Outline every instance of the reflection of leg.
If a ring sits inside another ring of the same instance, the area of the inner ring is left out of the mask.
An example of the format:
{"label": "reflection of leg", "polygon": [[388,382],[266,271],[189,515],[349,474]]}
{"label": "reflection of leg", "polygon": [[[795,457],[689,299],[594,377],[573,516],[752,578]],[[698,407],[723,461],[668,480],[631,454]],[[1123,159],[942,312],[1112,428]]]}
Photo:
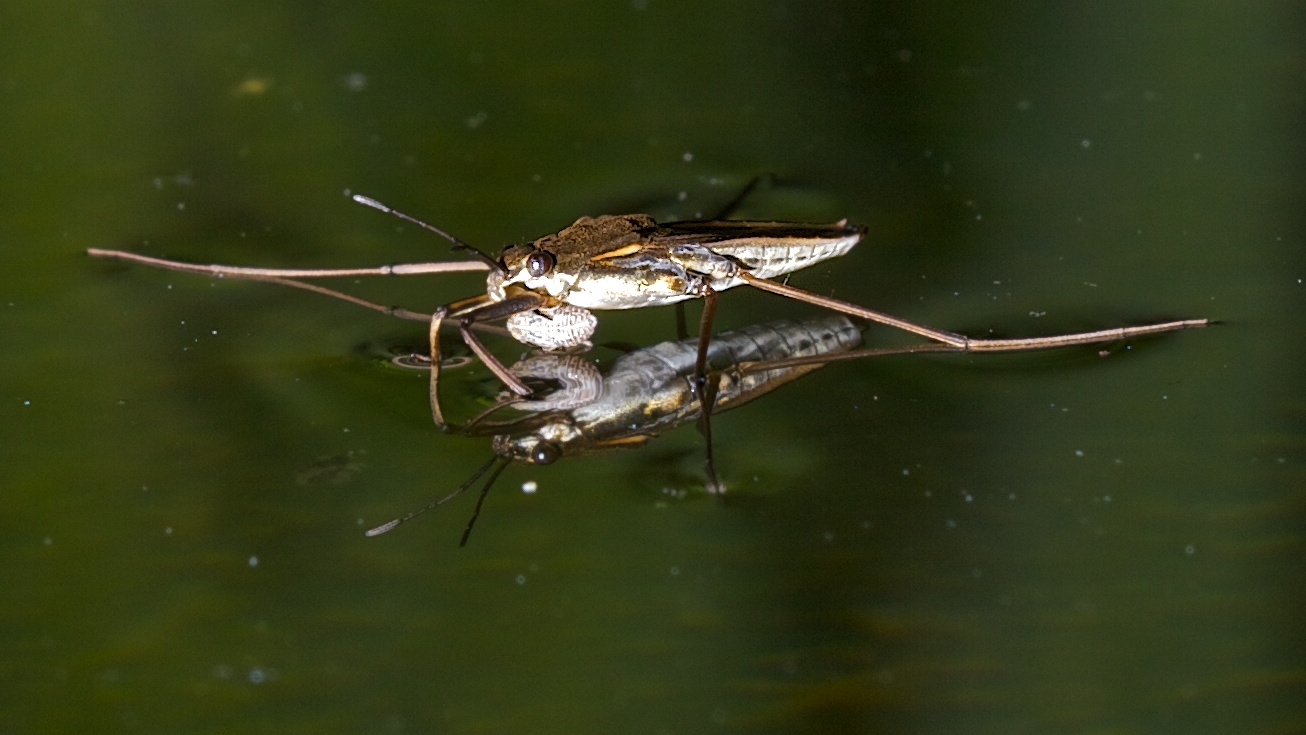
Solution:
{"label": "reflection of leg", "polygon": [[714,215],[713,219],[718,220],[722,220],[729,219],[739,207],[752,193],[763,180],[773,183],[775,179],[774,174],[761,174],[753,177],[747,185],[731,200],[725,205]]}
{"label": "reflection of leg", "polygon": [[[478,469],[461,485],[449,494],[423,507],[367,531],[366,535],[370,537],[385,533],[406,522],[455,498],[473,484],[488,470],[497,463],[498,465],[489,478],[475,509],[478,516],[482,502],[490,486],[508,464],[508,459],[495,455]],[[476,519],[474,515],[465,532],[460,545],[465,544],[472,524]]]}
{"label": "reflection of leg", "polygon": [[711,415],[715,400],[717,380],[709,380],[708,349],[712,336],[712,328],[716,307],[716,292],[708,287],[703,295],[704,303],[701,319],[696,359],[691,385],[692,398],[698,401],[700,410],[699,429],[705,441],[705,467],[707,478],[707,488],[710,493],[720,493],[725,490],[718,480],[715,470],[711,429]]}
{"label": "reflection of leg", "polygon": [[683,340],[688,339],[689,335],[687,329],[687,321],[684,301],[675,302],[676,340]]}
{"label": "reflection of leg", "polygon": [[510,460],[505,457],[498,457],[499,463],[493,470],[484,485],[476,503],[473,514],[469,520],[460,540],[459,547],[465,546],[467,542],[473,527],[480,514],[485,499],[491,487],[499,476],[507,466]]}

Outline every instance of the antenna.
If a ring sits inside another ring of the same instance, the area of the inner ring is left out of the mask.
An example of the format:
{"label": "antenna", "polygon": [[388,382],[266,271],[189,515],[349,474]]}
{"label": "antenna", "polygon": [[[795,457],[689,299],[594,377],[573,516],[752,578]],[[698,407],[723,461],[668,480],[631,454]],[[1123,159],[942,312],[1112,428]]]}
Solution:
{"label": "antenna", "polygon": [[477,248],[463,241],[451,234],[426,222],[388,206],[374,199],[356,193],[351,197],[355,202],[394,216],[418,226],[442,237],[454,244],[454,250],[467,250],[489,265],[494,270],[503,270],[499,262]]}

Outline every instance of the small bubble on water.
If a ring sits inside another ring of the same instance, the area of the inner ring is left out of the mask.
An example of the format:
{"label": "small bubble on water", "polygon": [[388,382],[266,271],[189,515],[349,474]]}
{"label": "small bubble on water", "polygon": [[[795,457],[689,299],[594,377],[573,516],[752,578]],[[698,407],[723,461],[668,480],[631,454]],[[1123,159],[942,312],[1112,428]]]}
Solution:
{"label": "small bubble on water", "polygon": [[250,556],[248,559],[248,566],[253,567],[257,567],[259,563],[259,560],[257,556]]}
{"label": "small bubble on water", "polygon": [[264,670],[256,667],[250,670],[248,674],[248,680],[255,685],[263,683],[266,679],[266,674]]}
{"label": "small bubble on water", "polygon": [[369,81],[367,75],[361,72],[353,72],[345,76],[343,82],[347,90],[354,92],[361,92],[367,88]]}
{"label": "small bubble on water", "polygon": [[515,579],[516,584],[520,585],[524,585],[526,582],[526,576],[523,574],[518,574]]}

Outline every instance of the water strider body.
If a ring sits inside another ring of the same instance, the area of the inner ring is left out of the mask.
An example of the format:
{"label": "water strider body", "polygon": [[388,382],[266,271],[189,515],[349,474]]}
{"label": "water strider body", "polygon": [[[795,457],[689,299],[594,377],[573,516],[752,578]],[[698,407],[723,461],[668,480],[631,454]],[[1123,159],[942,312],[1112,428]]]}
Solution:
{"label": "water strider body", "polygon": [[847,225],[846,220],[827,225],[771,222],[725,221],[658,223],[646,214],[583,217],[560,232],[505,250],[500,259],[503,269],[490,272],[486,291],[492,301],[504,301],[513,285],[549,298],[548,306],[563,304],[589,310],[629,309],[665,305],[705,296],[708,291],[721,291],[745,283],[739,274],[746,272],[757,278],[775,278],[847,253],[864,236],[865,228]]}

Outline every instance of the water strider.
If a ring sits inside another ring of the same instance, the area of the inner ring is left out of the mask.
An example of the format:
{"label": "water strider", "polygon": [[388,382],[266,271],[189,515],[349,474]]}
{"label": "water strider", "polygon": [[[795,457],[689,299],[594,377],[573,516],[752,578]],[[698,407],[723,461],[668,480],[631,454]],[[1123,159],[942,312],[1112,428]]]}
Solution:
{"label": "water strider", "polygon": [[[642,308],[704,298],[699,334],[699,378],[701,382],[718,292],[743,284],[909,332],[957,351],[1020,351],[1114,341],[1141,335],[1204,326],[1207,319],[1191,319],[1081,333],[1017,339],[979,339],[923,325],[771,280],[846,253],[865,235],[865,229],[843,221],[827,224],[719,220],[659,223],[645,213],[580,218],[563,230],[526,244],[508,246],[496,260],[438,228],[364,196],[354,195],[353,200],[416,224],[453,242],[456,250],[472,251],[477,260],[392,265],[370,268],[313,270],[271,269],[184,263],[115,250],[89,249],[88,254],[212,276],[272,281],[317,290],[297,279],[371,275],[410,275],[488,269],[486,292],[446,304],[429,316],[431,364],[439,365],[438,331],[445,320],[455,321],[467,346],[514,392],[525,397],[531,391],[483,346],[472,330],[481,323],[505,320],[509,333],[520,342],[552,350],[586,345],[598,322],[591,311]],[[432,371],[433,402],[439,371]],[[415,312],[393,311],[413,318]]]}
{"label": "water strider", "polygon": [[[88,249],[90,255],[218,277],[269,281],[322,293],[396,316],[429,322],[429,364],[440,366],[439,330],[447,320],[456,324],[467,347],[518,397],[532,396],[531,388],[484,347],[473,331],[503,320],[509,334],[520,342],[549,350],[586,347],[598,321],[591,312],[675,304],[699,297],[704,300],[690,383],[707,446],[708,489],[719,489],[711,457],[710,419],[720,388],[709,379],[712,328],[718,292],[743,284],[925,337],[927,342],[894,351],[969,352],[1012,352],[1108,342],[1208,325],[1207,319],[1189,319],[1052,336],[1008,339],[979,339],[923,325],[771,280],[847,253],[866,233],[844,220],[828,224],[717,220],[659,223],[647,214],[584,216],[557,233],[506,248],[496,260],[438,228],[359,194],[353,200],[413,223],[452,241],[456,249],[474,253],[476,260],[319,270],[275,269],[185,263],[116,250]],[[428,314],[381,306],[301,279],[379,275],[415,275],[459,271],[488,271],[485,293],[449,303]],[[438,400],[438,368],[431,370],[430,399],[435,423],[446,426]],[[853,356],[786,356],[791,366]]]}

